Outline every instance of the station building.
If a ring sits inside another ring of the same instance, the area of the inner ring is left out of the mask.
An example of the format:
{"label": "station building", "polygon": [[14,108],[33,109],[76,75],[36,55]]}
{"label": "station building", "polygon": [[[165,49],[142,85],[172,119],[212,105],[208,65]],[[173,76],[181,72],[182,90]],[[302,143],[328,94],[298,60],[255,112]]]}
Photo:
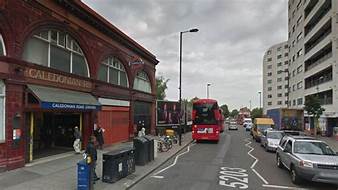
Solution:
{"label": "station building", "polygon": [[147,133],[155,133],[155,68],[158,63],[156,57],[79,0],[70,1],[66,0],[0,0],[0,171],[15,169],[42,157],[72,151],[74,126],[79,126],[83,139],[82,146],[86,145],[95,125],[99,125],[105,129],[104,138],[106,145],[131,140],[139,127],[145,127]]}

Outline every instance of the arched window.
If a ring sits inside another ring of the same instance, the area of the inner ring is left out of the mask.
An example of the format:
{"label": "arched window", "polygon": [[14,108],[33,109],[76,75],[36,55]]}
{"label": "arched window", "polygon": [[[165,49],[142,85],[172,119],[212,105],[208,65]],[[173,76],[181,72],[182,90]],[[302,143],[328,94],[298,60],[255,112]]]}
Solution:
{"label": "arched window", "polygon": [[6,55],[6,51],[4,42],[1,33],[0,36],[0,56],[2,56]]}
{"label": "arched window", "polygon": [[38,33],[34,34],[28,41],[25,46],[23,55],[23,59],[30,62],[67,72],[87,77],[89,77],[89,69],[84,55],[81,49],[75,40],[67,33],[55,30],[43,30]]}
{"label": "arched window", "polygon": [[145,92],[151,93],[151,84],[147,74],[145,73],[147,72],[141,71],[139,72],[138,72],[136,77],[134,81],[134,85],[133,88],[137,90],[139,90]]}
{"label": "arched window", "polygon": [[103,61],[100,65],[98,79],[103,81],[111,83],[117,85],[128,87],[128,81],[127,74],[123,65],[117,58],[113,57],[109,57]]}

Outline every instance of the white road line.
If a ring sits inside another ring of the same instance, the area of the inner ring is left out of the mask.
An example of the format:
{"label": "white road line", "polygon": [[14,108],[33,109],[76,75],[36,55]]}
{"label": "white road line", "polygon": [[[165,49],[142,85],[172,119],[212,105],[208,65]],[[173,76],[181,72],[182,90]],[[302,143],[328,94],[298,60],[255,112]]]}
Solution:
{"label": "white road line", "polygon": [[253,167],[252,170],[265,184],[270,184],[256,171]]}
{"label": "white road line", "polygon": [[253,158],[254,160],[255,158],[255,160],[251,166],[252,167],[250,167],[253,172],[266,184],[269,184],[267,180],[265,180],[265,178],[260,175],[254,168],[257,163],[259,160],[250,153],[255,149],[249,145],[253,142],[250,141],[250,138],[248,138],[244,140],[247,142],[247,143],[244,145],[251,149],[247,154]]}
{"label": "white road line", "polygon": [[272,185],[268,185],[264,184],[261,186],[265,187],[274,188],[282,189],[286,189],[301,190],[309,190],[305,188],[292,187],[286,186]]}
{"label": "white road line", "polygon": [[[176,165],[178,158],[183,155],[189,152],[190,150],[190,144],[187,148],[187,151],[184,152],[179,154],[179,155],[176,156],[174,162],[170,165],[163,169],[157,172],[152,176],[150,177],[159,178],[163,178],[163,176],[159,176],[157,175],[168,169]],[[193,146],[192,144],[191,146]]]}

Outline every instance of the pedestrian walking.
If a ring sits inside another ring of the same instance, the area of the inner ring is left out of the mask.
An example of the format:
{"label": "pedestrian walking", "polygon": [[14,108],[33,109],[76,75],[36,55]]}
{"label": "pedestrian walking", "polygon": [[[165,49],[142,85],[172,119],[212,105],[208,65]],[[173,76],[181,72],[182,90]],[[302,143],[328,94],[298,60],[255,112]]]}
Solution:
{"label": "pedestrian walking", "polygon": [[81,153],[80,150],[80,146],[81,136],[78,126],[75,126],[74,129],[74,134],[73,134],[75,139],[73,145],[73,147],[75,151],[77,154]]}
{"label": "pedestrian walking", "polygon": [[97,151],[95,146],[96,138],[95,136],[91,136],[87,145],[85,152],[91,159],[91,163],[90,163],[92,171],[92,178],[95,185],[95,181],[99,180],[101,179],[97,176],[96,171],[97,154]]}
{"label": "pedestrian walking", "polygon": [[95,124],[94,127],[94,136],[95,136],[98,143],[98,148],[101,149],[102,149],[104,143],[103,132],[104,134],[104,129],[100,127],[101,126]]}

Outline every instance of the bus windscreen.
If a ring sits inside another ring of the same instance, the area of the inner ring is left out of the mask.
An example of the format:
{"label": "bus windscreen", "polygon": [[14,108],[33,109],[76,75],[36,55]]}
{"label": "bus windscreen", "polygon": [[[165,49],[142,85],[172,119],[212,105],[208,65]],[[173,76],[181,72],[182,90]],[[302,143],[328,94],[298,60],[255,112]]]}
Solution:
{"label": "bus windscreen", "polygon": [[195,104],[194,106],[193,104],[193,109],[195,112],[196,114],[193,123],[198,125],[200,124],[209,125],[213,125],[217,124],[217,120],[216,119],[214,110],[217,110],[217,104]]}

